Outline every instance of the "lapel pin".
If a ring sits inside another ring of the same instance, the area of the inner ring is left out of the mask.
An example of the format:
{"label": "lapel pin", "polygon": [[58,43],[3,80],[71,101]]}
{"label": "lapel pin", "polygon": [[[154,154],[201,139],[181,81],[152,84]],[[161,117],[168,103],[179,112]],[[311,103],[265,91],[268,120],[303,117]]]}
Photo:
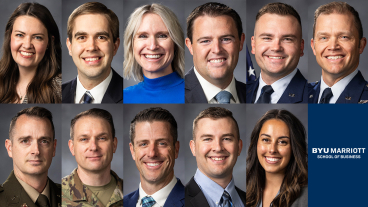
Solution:
{"label": "lapel pin", "polygon": [[368,84],[365,86],[368,87]]}
{"label": "lapel pin", "polygon": [[346,100],[351,100],[351,97],[345,97]]}
{"label": "lapel pin", "polygon": [[23,206],[21,207],[27,207],[29,206],[25,203],[21,205]]}
{"label": "lapel pin", "polygon": [[295,94],[293,94],[289,93],[290,98],[291,97],[295,97]]}
{"label": "lapel pin", "polygon": [[310,95],[309,98],[313,98],[313,95]]}

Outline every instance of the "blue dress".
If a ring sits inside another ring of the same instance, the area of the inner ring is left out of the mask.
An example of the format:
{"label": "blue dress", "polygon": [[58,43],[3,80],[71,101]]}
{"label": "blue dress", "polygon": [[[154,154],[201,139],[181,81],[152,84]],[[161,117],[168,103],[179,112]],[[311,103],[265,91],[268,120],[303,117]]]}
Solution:
{"label": "blue dress", "polygon": [[162,77],[151,79],[144,76],[144,80],[136,85],[125,88],[123,92],[124,98],[124,103],[169,103],[184,103],[185,101],[184,83],[184,79],[180,77],[176,71],[170,74]]}

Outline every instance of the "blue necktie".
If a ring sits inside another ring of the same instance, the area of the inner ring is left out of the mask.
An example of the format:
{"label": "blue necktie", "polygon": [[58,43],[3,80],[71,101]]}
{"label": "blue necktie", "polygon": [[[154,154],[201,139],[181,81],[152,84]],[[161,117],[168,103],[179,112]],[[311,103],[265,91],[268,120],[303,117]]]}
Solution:
{"label": "blue necktie", "polygon": [[266,85],[262,88],[261,93],[261,94],[257,102],[255,103],[270,103],[271,99],[271,95],[274,91],[271,85]]}
{"label": "blue necktie", "polygon": [[230,92],[226,91],[221,91],[215,96],[218,103],[223,104],[229,104],[230,102],[230,98],[231,100],[232,94]]}
{"label": "blue necktie", "polygon": [[84,99],[82,104],[90,104],[93,100],[93,98],[90,92],[88,91],[86,91],[84,95]]}
{"label": "blue necktie", "polygon": [[332,99],[333,94],[331,88],[326,88],[323,92],[322,96],[321,97],[320,104],[329,104],[331,97]]}
{"label": "blue necktie", "polygon": [[221,199],[222,201],[222,207],[231,207],[233,206],[230,195],[229,194],[227,191],[224,191],[224,192]]}
{"label": "blue necktie", "polygon": [[151,207],[157,202],[151,197],[145,196],[147,197],[142,198],[142,207]]}

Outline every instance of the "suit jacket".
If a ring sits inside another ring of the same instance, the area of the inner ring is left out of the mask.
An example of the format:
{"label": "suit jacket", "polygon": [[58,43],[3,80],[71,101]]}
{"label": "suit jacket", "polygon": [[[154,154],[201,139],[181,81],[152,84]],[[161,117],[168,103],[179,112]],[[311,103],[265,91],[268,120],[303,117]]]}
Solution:
{"label": "suit jacket", "polygon": [[[206,198],[197,183],[195,182],[194,177],[192,177],[185,187],[185,195],[186,207],[210,207],[208,203]],[[246,203],[246,193],[238,188],[236,187],[235,187],[238,194],[242,201],[245,207]]]}
{"label": "suit jacket", "polygon": [[[24,205],[25,204],[29,207],[37,207],[37,205],[33,202],[24,189],[15,176],[13,171],[12,171],[8,178],[4,183],[2,187],[3,187],[0,191],[0,206],[13,207],[19,207]],[[61,188],[60,184],[55,184],[52,180],[48,178],[49,182],[50,194],[50,203],[51,207],[59,207],[61,204]]]}
{"label": "suit jacket", "polygon": [[[112,69],[112,73],[113,73],[111,81],[105,93],[101,103],[123,103],[123,78],[117,73]],[[75,95],[76,94],[77,78],[74,79],[66,83],[62,84],[62,103],[74,103]]]}
{"label": "suit jacket", "polygon": [[308,186],[304,187],[301,190],[299,197],[295,200],[291,206],[292,207],[308,207]]}
{"label": "suit jacket", "polygon": [[[193,66],[185,76],[185,103],[208,103],[208,102],[203,89],[198,79],[195,74],[194,70]],[[240,103],[245,103],[246,93],[246,85],[243,83],[236,80],[235,81],[237,93],[239,100]]]}
{"label": "suit jacket", "polygon": [[[180,180],[181,179],[177,179],[177,183],[176,184],[170,193],[164,205],[164,207],[184,207],[185,203],[184,201],[185,197],[184,198],[185,194],[184,187]],[[139,197],[139,189],[125,196],[124,197],[124,207],[136,207]]]}
{"label": "suit jacket", "polygon": [[[308,103],[307,98],[308,89],[308,85],[307,81],[298,69],[297,72],[290,82],[289,84],[282,95],[278,101],[278,103]],[[259,77],[256,81],[249,83],[246,85],[247,89],[246,96],[246,103],[254,103],[259,85]]]}
{"label": "suit jacket", "polygon": [[[368,82],[365,80],[360,71],[358,71],[358,72],[349,83],[341,94],[336,102],[337,103],[342,103],[346,104],[351,103],[367,103],[368,101]],[[308,87],[308,91],[309,103],[318,103],[318,101],[320,90],[320,85],[322,84],[320,82],[310,83]]]}

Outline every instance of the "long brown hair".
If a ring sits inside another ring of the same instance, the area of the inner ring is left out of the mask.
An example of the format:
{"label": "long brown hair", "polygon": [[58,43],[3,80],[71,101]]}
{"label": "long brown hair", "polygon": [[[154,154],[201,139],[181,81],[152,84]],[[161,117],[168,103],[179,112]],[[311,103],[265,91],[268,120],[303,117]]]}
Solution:
{"label": "long brown hair", "polygon": [[12,32],[14,23],[17,17],[25,15],[34,17],[41,21],[47,30],[48,32],[48,41],[49,39],[48,47],[43,58],[39,64],[35,75],[30,84],[28,85],[27,92],[28,103],[61,103],[60,95],[55,92],[55,78],[61,75],[61,47],[59,30],[49,10],[43,5],[36,3],[21,3],[10,17],[6,26],[4,40],[2,50],[3,55],[0,61],[0,103],[14,103],[19,101],[19,97],[16,91],[16,86],[19,79],[19,69],[17,64],[12,57],[10,46]]}
{"label": "long brown hair", "polygon": [[290,207],[295,200],[299,197],[302,187],[306,186],[308,182],[307,146],[306,141],[306,132],[304,127],[300,120],[287,110],[274,109],[267,112],[259,119],[252,132],[247,158],[246,183],[247,194],[246,195],[246,207],[256,207],[261,201],[265,184],[265,171],[259,162],[257,154],[257,146],[259,135],[263,125],[267,120],[276,119],[283,121],[289,127],[292,155],[286,169],[284,178],[280,189],[280,193],[272,200],[272,207]]}

